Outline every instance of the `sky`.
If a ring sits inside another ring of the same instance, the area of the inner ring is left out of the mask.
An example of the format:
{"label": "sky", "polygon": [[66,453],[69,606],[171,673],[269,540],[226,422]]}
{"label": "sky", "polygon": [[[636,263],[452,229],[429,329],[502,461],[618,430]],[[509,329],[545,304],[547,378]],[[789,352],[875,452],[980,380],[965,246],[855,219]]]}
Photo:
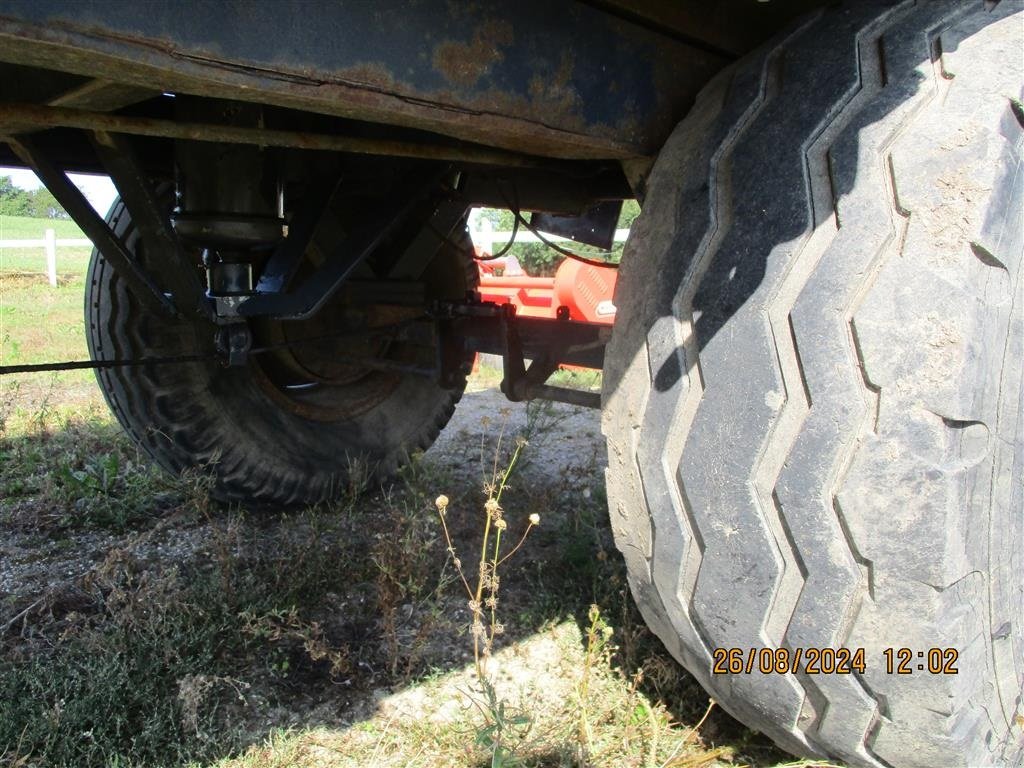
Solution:
{"label": "sky", "polygon": [[[107,176],[78,174],[69,174],[70,178],[99,213],[105,216],[117,194],[115,187]],[[28,190],[39,188],[42,184],[32,171],[14,168],[0,167],[0,176],[9,176],[15,186]]]}

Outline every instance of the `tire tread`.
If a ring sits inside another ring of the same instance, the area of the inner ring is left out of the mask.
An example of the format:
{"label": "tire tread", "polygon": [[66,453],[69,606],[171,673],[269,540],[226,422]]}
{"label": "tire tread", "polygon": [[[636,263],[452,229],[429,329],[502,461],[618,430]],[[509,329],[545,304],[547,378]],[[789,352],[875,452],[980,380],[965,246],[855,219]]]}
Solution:
{"label": "tire tread", "polygon": [[[834,756],[855,765],[936,764],[950,760],[989,761],[1017,749],[1008,730],[991,723],[990,747],[978,744],[977,706],[946,716],[920,717],[915,726],[893,720],[907,697],[862,676],[710,676],[712,647],[843,647],[867,642],[865,608],[886,601],[886,584],[899,575],[872,560],[872,537],[851,519],[850,487],[856,486],[870,438],[883,426],[889,390],[871,378],[866,346],[857,323],[894,260],[902,260],[911,216],[890,154],[902,136],[918,127],[958,84],[930,56],[953,33],[959,41],[984,31],[999,17],[1019,12],[1019,3],[1004,3],[992,14],[984,3],[858,4],[816,16],[714,80],[669,141],[652,174],[645,210],[628,245],[617,301],[620,315],[606,370],[605,434],[609,437],[609,499],[614,533],[627,562],[633,594],[653,630],[726,708],[794,752]],[[928,635],[956,615],[971,579],[959,591],[943,589],[938,601],[920,603],[926,615],[905,642],[945,636],[964,644],[957,630]],[[921,684],[938,700],[981,702],[981,679],[936,677]],[[937,748],[926,745],[930,728],[950,735]],[[924,547],[926,555],[942,558],[941,549]],[[760,243],[776,244],[770,253],[758,252]],[[663,279],[666,274],[684,275],[680,283]]]}

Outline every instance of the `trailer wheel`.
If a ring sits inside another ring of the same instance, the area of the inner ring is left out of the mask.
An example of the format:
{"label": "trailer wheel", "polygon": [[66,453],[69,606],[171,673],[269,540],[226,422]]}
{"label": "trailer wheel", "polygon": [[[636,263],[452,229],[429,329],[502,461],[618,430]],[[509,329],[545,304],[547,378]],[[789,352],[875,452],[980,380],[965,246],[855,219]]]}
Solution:
{"label": "trailer wheel", "polygon": [[[452,390],[415,375],[367,370],[335,358],[383,357],[402,362],[431,362],[434,352],[401,342],[350,338],[309,342],[345,327],[352,310],[337,301],[306,322],[253,322],[254,345],[282,347],[275,352],[252,356],[245,366],[227,367],[217,360],[174,365],[97,370],[97,378],[108,404],[126,431],[156,462],[173,474],[195,469],[212,477],[213,495],[223,500],[288,506],[313,503],[339,496],[355,483],[392,473],[411,453],[429,447],[451,416],[465,386],[465,375]],[[86,316],[90,352],[94,360],[191,355],[214,352],[214,326],[201,319],[170,321],[147,310],[98,251],[93,251],[87,279]],[[467,235],[464,249],[451,241],[443,242],[423,278],[429,299],[460,299],[476,286],[476,271],[467,255],[471,250]],[[181,267],[148,259],[126,208],[119,200],[112,208],[107,221],[152,274]]]}
{"label": "trailer wheel", "polygon": [[792,752],[866,766],[1020,765],[1024,757],[1024,438],[1022,243],[1022,3],[856,3],[817,14],[723,73],[709,85],[662,151],[650,177],[644,209],[627,246],[617,295],[618,317],[606,362],[604,427],[609,449],[608,488],[611,520],[637,602],[652,630],[730,713]]}

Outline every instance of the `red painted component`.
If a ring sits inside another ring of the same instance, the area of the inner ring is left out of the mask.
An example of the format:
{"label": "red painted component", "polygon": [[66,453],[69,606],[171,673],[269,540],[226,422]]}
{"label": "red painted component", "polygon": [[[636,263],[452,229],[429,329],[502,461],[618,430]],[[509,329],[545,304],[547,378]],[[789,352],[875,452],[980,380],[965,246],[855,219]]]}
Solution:
{"label": "red painted component", "polygon": [[615,318],[615,308],[612,302],[617,278],[617,269],[609,267],[600,267],[573,259],[566,259],[559,267],[554,278],[538,278],[526,276],[514,258],[505,257],[491,261],[477,261],[480,272],[479,292],[482,301],[500,304],[514,304],[520,316],[556,318],[559,307],[567,307],[572,320],[611,325]]}
{"label": "red painted component", "polygon": [[612,325],[615,318],[616,310],[613,300],[617,277],[617,268],[601,267],[574,259],[567,259],[559,266],[554,279],[554,303],[558,306],[568,306],[571,320]]}

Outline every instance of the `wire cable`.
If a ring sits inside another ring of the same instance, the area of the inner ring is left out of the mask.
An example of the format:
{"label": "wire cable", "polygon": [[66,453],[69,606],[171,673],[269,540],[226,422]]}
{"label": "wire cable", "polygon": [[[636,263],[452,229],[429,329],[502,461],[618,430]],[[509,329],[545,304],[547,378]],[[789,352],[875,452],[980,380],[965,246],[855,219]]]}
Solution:
{"label": "wire cable", "polygon": [[511,248],[515,243],[519,228],[519,220],[515,217],[513,224],[513,229],[509,240],[499,252],[486,256],[477,256],[474,251],[472,258],[477,261],[491,261],[503,257]]}
{"label": "wire cable", "polygon": [[[70,361],[35,364],[0,366],[0,375],[90,369],[107,369],[127,367],[141,367],[202,362],[224,359],[223,353],[211,352],[204,354],[198,354],[130,359]],[[406,327],[425,320],[427,316],[423,315],[394,324],[365,331],[343,331],[254,347],[247,352],[251,356],[332,340],[348,338],[368,339],[389,337],[393,340],[397,339],[397,333]],[[375,362],[363,359],[335,357],[335,361],[362,364]]]}
{"label": "wire cable", "polygon": [[[523,217],[518,205],[518,194],[516,204],[511,203],[502,190],[499,182],[496,186],[501,197],[514,217],[514,224],[513,239],[509,243],[514,242],[515,232],[520,223],[529,231],[536,236],[543,245],[565,256],[593,266],[618,269],[619,264],[605,260],[588,258],[588,257],[561,247],[546,238],[531,224]],[[610,256],[615,254],[610,251],[600,251]]]}

